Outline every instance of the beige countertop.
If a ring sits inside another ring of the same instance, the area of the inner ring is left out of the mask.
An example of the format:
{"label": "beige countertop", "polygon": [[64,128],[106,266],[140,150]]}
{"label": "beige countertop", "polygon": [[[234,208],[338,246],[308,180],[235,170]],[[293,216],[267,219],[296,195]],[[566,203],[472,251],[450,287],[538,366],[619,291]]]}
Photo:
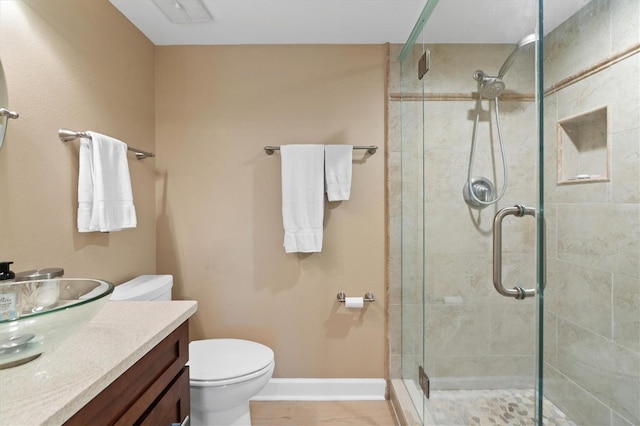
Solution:
{"label": "beige countertop", "polygon": [[0,371],[0,425],[59,425],[68,419],[186,320],[196,312],[197,301],[177,301],[127,302],[109,301],[105,306],[85,327],[39,358],[26,364]]}

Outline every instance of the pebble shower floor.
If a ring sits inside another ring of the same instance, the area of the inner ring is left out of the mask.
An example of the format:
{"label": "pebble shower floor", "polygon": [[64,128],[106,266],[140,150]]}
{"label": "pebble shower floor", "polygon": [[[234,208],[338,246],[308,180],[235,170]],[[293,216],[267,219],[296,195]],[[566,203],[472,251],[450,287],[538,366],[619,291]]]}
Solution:
{"label": "pebble shower floor", "polygon": [[[430,397],[426,404],[431,419],[426,419],[425,425],[471,426],[482,425],[534,425],[534,390],[518,389],[505,390],[472,390],[432,391]],[[545,398],[543,404],[543,424],[550,426],[574,426],[577,425],[568,418],[552,403]]]}

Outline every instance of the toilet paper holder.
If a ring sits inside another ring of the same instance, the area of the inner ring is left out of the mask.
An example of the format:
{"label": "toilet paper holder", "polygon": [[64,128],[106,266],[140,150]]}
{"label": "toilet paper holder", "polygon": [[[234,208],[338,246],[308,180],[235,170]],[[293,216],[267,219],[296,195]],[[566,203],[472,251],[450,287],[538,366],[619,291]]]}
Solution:
{"label": "toilet paper holder", "polygon": [[[363,300],[365,302],[375,302],[375,298],[372,292],[368,292],[364,295]],[[346,298],[346,294],[344,292],[340,292],[337,294],[337,298],[340,303],[344,303]]]}

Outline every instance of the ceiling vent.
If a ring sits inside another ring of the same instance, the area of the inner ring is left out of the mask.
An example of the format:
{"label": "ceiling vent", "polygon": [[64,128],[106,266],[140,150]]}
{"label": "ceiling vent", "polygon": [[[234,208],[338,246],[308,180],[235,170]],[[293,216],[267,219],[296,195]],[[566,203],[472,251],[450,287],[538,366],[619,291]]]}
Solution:
{"label": "ceiling vent", "polygon": [[156,5],[172,23],[180,24],[205,22],[213,20],[211,15],[201,0],[152,0]]}

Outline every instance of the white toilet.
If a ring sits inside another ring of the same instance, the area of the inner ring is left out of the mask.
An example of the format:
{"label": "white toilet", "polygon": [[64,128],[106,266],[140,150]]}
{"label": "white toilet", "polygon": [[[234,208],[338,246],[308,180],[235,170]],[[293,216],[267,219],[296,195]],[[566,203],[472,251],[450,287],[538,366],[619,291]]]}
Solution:
{"label": "white toilet", "polygon": [[[259,343],[237,339],[209,339],[190,342],[189,347],[189,362],[191,413],[191,424],[195,426],[205,425],[210,426],[251,426],[249,407],[249,400],[267,384],[272,375],[275,366],[274,353],[270,348]],[[171,290],[174,278],[170,275],[143,275],[115,287],[111,300],[171,300]]]}

